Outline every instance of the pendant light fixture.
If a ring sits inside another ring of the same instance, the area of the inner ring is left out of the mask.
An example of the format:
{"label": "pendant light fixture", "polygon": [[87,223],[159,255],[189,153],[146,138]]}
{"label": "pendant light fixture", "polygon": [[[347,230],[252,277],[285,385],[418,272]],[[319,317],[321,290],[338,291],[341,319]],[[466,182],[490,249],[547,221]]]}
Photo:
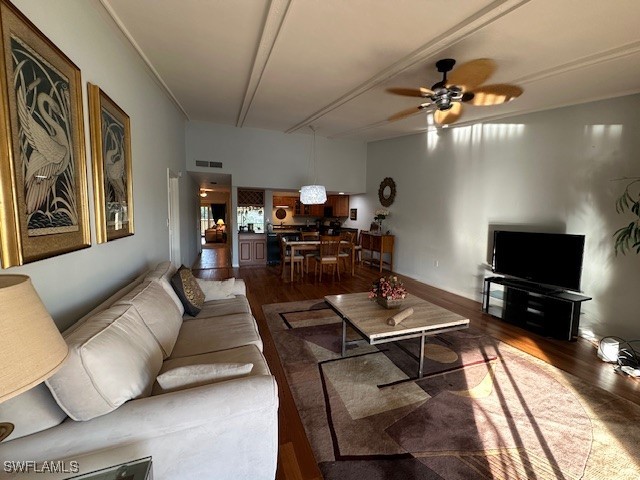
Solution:
{"label": "pendant light fixture", "polygon": [[327,199],[325,187],[317,184],[316,159],[316,135],[314,126],[309,126],[313,133],[311,160],[313,163],[313,184],[302,186],[300,192],[300,202],[305,205],[324,204]]}

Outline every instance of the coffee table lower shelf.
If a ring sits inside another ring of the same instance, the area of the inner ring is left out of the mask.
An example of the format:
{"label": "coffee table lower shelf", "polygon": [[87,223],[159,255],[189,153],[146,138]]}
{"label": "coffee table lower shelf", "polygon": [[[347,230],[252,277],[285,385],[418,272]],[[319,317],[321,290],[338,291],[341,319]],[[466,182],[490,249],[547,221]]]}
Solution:
{"label": "coffee table lower shelf", "polygon": [[[417,378],[422,378],[423,374],[425,339],[426,337],[468,328],[469,325],[452,327],[447,327],[431,330],[427,330],[416,333],[404,335],[397,335],[375,339],[369,339],[344,317],[342,317],[342,357],[346,356],[346,348],[348,344],[352,344],[364,340],[371,345],[375,345],[387,343],[416,338],[420,338],[420,346],[418,360],[419,364]],[[347,341],[347,324],[361,335],[362,339]]]}
{"label": "coffee table lower shelf", "polygon": [[416,338],[420,338],[420,349],[418,359],[418,378],[423,377],[425,338],[429,336],[438,335],[468,328],[469,320],[419,298],[412,296],[407,304],[416,310],[409,326],[386,326],[386,318],[389,312],[374,303],[366,301],[367,293],[325,296],[325,301],[342,320],[342,340],[341,355],[345,357],[347,345],[362,340],[355,340],[347,341],[347,326],[352,327],[369,345],[375,345]]}

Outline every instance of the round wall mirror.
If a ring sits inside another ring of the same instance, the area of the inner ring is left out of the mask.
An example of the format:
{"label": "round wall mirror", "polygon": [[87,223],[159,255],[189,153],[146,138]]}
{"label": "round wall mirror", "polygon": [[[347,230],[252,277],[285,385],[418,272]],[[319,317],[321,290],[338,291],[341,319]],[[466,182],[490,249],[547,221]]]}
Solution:
{"label": "round wall mirror", "polygon": [[278,208],[275,213],[276,217],[277,218],[281,220],[285,219],[286,217],[286,211],[282,208]]}
{"label": "round wall mirror", "polygon": [[380,202],[383,206],[388,207],[393,203],[396,195],[396,185],[393,179],[387,176],[380,184],[378,192]]}

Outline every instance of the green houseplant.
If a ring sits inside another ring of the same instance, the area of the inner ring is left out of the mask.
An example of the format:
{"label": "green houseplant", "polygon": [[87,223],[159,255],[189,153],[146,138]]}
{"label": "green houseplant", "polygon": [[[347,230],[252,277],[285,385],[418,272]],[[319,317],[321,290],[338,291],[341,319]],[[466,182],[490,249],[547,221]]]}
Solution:
{"label": "green houseplant", "polygon": [[629,212],[634,216],[632,221],[627,225],[617,230],[613,235],[615,240],[614,247],[616,255],[619,253],[625,254],[629,251],[635,250],[635,253],[640,254],[640,177],[626,177],[619,180],[627,180],[628,182],[622,194],[616,201],[616,209],[617,213],[621,214]]}

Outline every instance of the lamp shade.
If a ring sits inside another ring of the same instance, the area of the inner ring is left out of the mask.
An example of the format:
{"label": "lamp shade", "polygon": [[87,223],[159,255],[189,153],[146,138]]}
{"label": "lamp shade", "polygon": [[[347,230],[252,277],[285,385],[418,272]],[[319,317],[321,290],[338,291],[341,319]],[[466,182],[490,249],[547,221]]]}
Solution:
{"label": "lamp shade", "polygon": [[0,275],[0,403],[13,397],[37,385],[53,374],[62,364],[68,354],[68,347],[55,324],[43,305],[28,276],[20,275]]}
{"label": "lamp shade", "polygon": [[324,186],[320,185],[307,185],[301,187],[300,194],[300,202],[307,205],[314,204],[324,204],[327,200],[326,191]]}
{"label": "lamp shade", "polygon": [[221,226],[225,224],[224,220],[221,218],[216,222],[218,223],[216,224]]}

